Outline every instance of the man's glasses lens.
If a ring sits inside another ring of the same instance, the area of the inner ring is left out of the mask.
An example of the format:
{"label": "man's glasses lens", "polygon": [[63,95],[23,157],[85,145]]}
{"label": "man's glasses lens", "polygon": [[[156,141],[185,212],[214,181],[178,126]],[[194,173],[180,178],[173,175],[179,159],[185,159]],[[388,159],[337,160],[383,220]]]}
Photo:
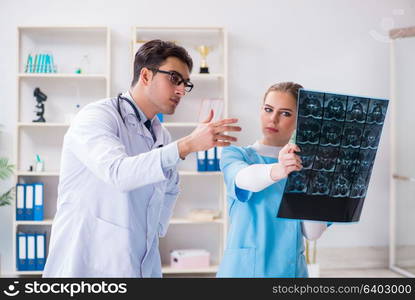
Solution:
{"label": "man's glasses lens", "polygon": [[180,85],[183,81],[185,89],[186,92],[190,92],[192,90],[193,86],[192,82],[186,81],[178,74],[174,72],[171,72],[170,74],[170,78],[171,82],[175,85]]}
{"label": "man's glasses lens", "polygon": [[170,72],[170,78],[171,82],[175,85],[177,85],[181,84],[182,80],[182,78],[177,74],[172,72],[171,74]]}
{"label": "man's glasses lens", "polygon": [[158,69],[150,69],[153,70],[155,72],[159,72],[164,74],[168,74],[171,82],[175,85],[177,86],[181,84],[182,83],[184,84],[185,90],[186,92],[190,92],[193,88],[193,84],[188,80],[184,80],[182,76],[178,73],[174,71],[166,71]]}
{"label": "man's glasses lens", "polygon": [[193,84],[190,82],[186,82],[184,83],[185,85],[185,90],[186,92],[190,92],[193,88]]}

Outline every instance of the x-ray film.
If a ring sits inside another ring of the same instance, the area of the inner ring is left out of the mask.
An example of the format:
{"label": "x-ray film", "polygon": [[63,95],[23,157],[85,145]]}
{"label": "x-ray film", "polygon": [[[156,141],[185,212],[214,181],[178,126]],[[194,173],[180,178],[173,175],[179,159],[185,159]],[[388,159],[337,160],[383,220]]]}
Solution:
{"label": "x-ray film", "polygon": [[300,89],[297,102],[298,110],[296,131],[292,138],[302,151],[297,154],[302,158],[303,168],[300,172],[292,172],[288,177],[280,207],[277,216],[283,218],[313,220],[333,222],[354,222],[359,220],[361,214],[369,183],[389,102],[387,99],[376,99],[320,92]]}

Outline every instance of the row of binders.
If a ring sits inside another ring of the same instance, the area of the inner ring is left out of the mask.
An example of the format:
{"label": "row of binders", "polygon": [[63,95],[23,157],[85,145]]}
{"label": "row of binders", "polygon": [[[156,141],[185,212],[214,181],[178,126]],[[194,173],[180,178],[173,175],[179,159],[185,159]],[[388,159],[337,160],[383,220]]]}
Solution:
{"label": "row of binders", "polygon": [[219,163],[221,156],[222,147],[215,147],[205,151],[201,151],[197,152],[197,171],[199,172],[214,171],[220,171]]}
{"label": "row of binders", "polygon": [[16,185],[16,220],[31,220],[42,221],[44,218],[44,184],[40,183],[24,184],[20,183]]}
{"label": "row of binders", "polygon": [[45,54],[39,53],[41,54],[33,54],[35,55],[30,54],[28,55],[27,62],[25,68],[25,73],[55,73],[57,72],[56,67],[53,60],[53,55],[49,54]]}
{"label": "row of binders", "polygon": [[16,266],[18,271],[30,271],[34,270],[38,271],[42,271],[44,268],[46,260],[46,233],[25,233],[19,232],[16,236]]}

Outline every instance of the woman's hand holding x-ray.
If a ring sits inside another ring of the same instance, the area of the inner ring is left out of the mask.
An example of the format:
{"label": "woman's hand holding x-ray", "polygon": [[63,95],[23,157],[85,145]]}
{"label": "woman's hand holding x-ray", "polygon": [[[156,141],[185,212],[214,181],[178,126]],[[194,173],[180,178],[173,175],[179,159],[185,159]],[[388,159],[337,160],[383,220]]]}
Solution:
{"label": "woman's hand holding x-ray", "polygon": [[277,181],[287,177],[291,172],[295,171],[299,171],[303,168],[301,158],[294,152],[300,152],[300,148],[296,145],[291,143],[289,143],[280,150],[278,158],[278,162],[272,167],[271,172],[271,176],[272,180]]}

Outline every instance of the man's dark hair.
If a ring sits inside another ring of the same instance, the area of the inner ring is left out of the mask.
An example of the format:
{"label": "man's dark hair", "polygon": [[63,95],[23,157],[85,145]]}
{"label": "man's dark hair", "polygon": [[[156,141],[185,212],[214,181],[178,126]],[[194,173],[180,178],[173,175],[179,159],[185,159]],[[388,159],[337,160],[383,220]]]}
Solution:
{"label": "man's dark hair", "polygon": [[139,79],[140,73],[142,68],[145,67],[151,69],[158,69],[163,62],[169,57],[175,57],[179,59],[186,64],[190,72],[192,71],[193,63],[192,59],[188,53],[183,47],[179,46],[172,42],[155,39],[147,42],[140,47],[135,55],[133,75],[131,86],[135,85]]}

